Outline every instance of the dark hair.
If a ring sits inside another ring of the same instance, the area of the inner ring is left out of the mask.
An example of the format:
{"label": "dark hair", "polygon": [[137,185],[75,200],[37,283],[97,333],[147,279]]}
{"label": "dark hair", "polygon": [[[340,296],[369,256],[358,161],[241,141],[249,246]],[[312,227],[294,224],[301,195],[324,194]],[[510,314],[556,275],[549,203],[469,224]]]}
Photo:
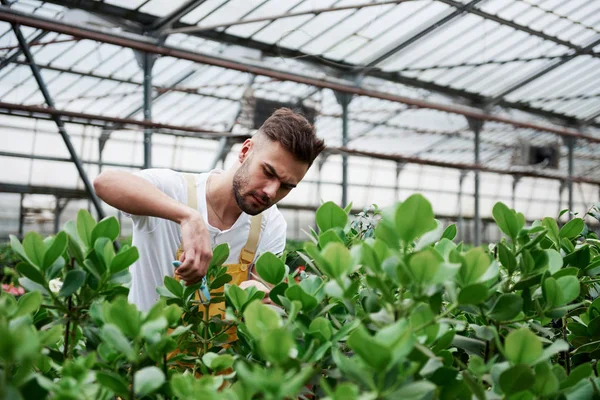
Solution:
{"label": "dark hair", "polygon": [[279,142],[284,148],[295,156],[297,160],[308,163],[310,166],[318,155],[324,150],[325,146],[324,141],[316,136],[315,128],[301,113],[293,111],[288,108],[279,108],[264,122],[258,132],[267,136],[270,140]]}

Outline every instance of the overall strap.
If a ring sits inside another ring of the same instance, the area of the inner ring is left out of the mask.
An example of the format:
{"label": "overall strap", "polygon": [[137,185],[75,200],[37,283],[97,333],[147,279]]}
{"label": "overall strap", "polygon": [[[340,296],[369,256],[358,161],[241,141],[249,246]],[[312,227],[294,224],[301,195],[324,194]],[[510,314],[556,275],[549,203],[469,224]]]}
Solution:
{"label": "overall strap", "polygon": [[[184,178],[186,182],[187,190],[187,204],[190,208],[197,209],[197,197],[196,184],[195,175],[190,173],[183,173]],[[179,248],[179,252],[183,252],[183,243],[181,243]]]}
{"label": "overall strap", "polygon": [[253,262],[257,247],[260,235],[262,219],[262,214],[259,214],[251,217],[251,221],[250,230],[247,242],[240,254],[239,263],[242,264],[250,264]]}

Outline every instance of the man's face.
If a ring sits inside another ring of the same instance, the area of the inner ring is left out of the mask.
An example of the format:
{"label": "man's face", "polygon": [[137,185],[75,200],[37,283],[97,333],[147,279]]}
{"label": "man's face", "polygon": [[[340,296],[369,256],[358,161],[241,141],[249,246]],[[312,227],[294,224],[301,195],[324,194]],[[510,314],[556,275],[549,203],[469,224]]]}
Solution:
{"label": "man's face", "polygon": [[262,140],[260,145],[252,147],[242,164],[234,174],[233,183],[233,190],[236,201],[241,210],[250,215],[256,215],[267,209],[281,200],[301,181],[308,169],[308,164],[297,160],[293,155],[282,147],[279,142],[272,142],[268,140]]}

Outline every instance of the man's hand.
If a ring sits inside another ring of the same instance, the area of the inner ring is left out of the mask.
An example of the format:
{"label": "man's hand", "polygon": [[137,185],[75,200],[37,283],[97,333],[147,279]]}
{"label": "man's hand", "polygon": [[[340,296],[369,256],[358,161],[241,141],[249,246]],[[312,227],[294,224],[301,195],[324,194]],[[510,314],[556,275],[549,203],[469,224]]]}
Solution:
{"label": "man's hand", "polygon": [[184,280],[187,286],[198,283],[206,275],[209,264],[212,257],[212,251],[210,243],[210,236],[205,223],[200,213],[194,212],[188,217],[182,220],[181,225],[182,233],[183,253],[179,260],[182,264],[176,271],[177,276]]}
{"label": "man's hand", "polygon": [[270,288],[269,288],[258,280],[248,280],[243,282],[238,286],[242,289],[245,289],[252,286],[256,288],[256,289],[265,293],[265,296],[262,301],[265,304],[273,304],[273,303],[269,296],[270,292]]}

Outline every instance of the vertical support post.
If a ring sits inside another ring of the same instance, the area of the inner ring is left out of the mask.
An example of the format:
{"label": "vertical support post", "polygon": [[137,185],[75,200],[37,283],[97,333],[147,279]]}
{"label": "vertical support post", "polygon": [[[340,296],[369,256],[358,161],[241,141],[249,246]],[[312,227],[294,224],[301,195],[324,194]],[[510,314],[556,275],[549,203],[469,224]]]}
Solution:
{"label": "vertical support post", "polygon": [[[74,148],[61,117],[53,114],[52,118],[57,126],[60,134],[78,171],[81,178],[100,219],[105,217],[100,200],[96,195],[92,185]],[[16,24],[11,24],[14,33],[29,65],[39,88],[49,108],[55,108],[54,102],[42,77],[41,72],[35,61],[27,43],[20,29],[20,26]],[[7,5],[7,0],[2,0],[2,4]]]}
{"label": "vertical support post", "polygon": [[[143,84],[144,102],[143,100],[144,118],[145,121],[151,121],[152,117],[152,71],[154,60],[154,56],[149,53],[143,53]],[[146,127],[144,130],[144,168],[147,169],[152,167],[152,128]]]}
{"label": "vertical support post", "polygon": [[562,208],[562,197],[566,182],[563,180],[558,181],[560,182],[558,194],[558,208],[557,215],[559,214]]}
{"label": "vertical support post", "polygon": [[[477,168],[475,171],[475,183],[474,188],[475,190],[474,197],[475,202],[474,203],[474,243],[476,247],[480,245],[480,182],[480,172]],[[479,168],[480,160],[480,144],[479,129],[475,129],[475,163]]]}
{"label": "vertical support post", "polygon": [[60,201],[60,197],[56,196],[55,195],[55,199],[56,203],[55,205],[54,226],[54,230],[53,230],[55,234],[58,233],[60,224],[60,220],[61,210],[62,212]]}
{"label": "vertical support post", "polygon": [[458,229],[460,236],[461,241],[464,241],[464,221],[462,213],[462,209],[463,203],[462,204],[463,194],[463,186],[464,180],[467,174],[467,171],[460,171],[459,182],[458,198],[457,205],[458,225]]}
{"label": "vertical support post", "polygon": [[396,202],[399,201],[399,189],[400,191],[399,182],[399,177],[401,172],[405,165],[404,163],[397,162],[396,165],[396,176],[394,188],[394,197]]}
{"label": "vertical support post", "polygon": [[513,175],[512,190],[511,196],[512,208],[515,209],[516,209],[516,189],[521,177],[517,175],[515,175],[514,177]]}
{"label": "vertical support post", "polygon": [[[350,103],[352,99],[352,95],[345,93],[339,92],[335,92],[336,97],[338,102],[342,108],[342,147],[345,148],[349,142],[348,133],[348,118],[349,112],[348,108]],[[348,200],[347,196],[348,180],[348,158],[347,154],[342,154],[342,207],[346,207]]]}
{"label": "vertical support post", "polygon": [[574,167],[573,162],[573,158],[575,139],[571,138],[567,138],[568,152],[568,179],[567,183],[568,187],[568,201],[569,215],[569,219],[571,219],[574,211],[573,194],[573,171]]}
{"label": "vertical support post", "polygon": [[470,118],[467,117],[467,119],[469,126],[474,133],[474,161],[476,168],[474,171],[474,241],[474,246],[479,246],[481,242],[481,229],[480,206],[480,169],[479,171],[480,163],[480,133],[483,126],[483,121]]}
{"label": "vertical support post", "polygon": [[20,240],[23,240],[24,234],[24,204],[23,206],[24,198],[25,194],[20,194],[19,211],[19,218],[18,235]]}

